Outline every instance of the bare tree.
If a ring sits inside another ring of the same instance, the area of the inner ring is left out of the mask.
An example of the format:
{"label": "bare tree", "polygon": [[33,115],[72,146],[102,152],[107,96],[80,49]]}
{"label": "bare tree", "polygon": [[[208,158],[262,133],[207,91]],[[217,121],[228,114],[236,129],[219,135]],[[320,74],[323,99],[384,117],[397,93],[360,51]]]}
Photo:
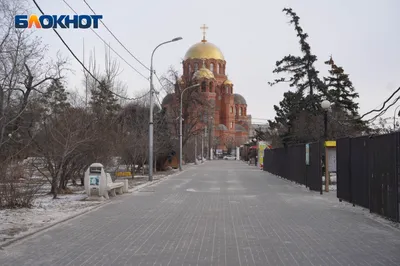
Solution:
{"label": "bare tree", "polygon": [[144,172],[144,166],[147,160],[148,148],[148,124],[149,110],[139,102],[132,103],[124,107],[118,118],[118,134],[122,137],[122,141],[118,142],[119,151],[125,164],[130,166],[133,171],[135,165],[138,165],[142,167]]}
{"label": "bare tree", "polygon": [[87,155],[87,148],[94,146],[96,138],[93,134],[93,117],[82,109],[81,110],[70,107],[65,107],[61,113],[57,114],[52,113],[43,118],[43,122],[42,129],[38,137],[34,139],[35,147],[35,155],[44,158],[46,172],[37,166],[37,170],[48,180],[51,185],[51,192],[56,199],[61,189],[65,188],[68,175],[75,170],[81,170],[74,167],[74,162]]}
{"label": "bare tree", "polygon": [[6,161],[11,161],[17,158],[21,158],[27,154],[26,148],[31,142],[26,133],[28,128],[36,125],[28,120],[31,106],[30,104],[32,99],[40,95],[45,87],[52,81],[62,79],[66,66],[67,60],[58,55],[56,60],[52,61],[46,57],[47,47],[44,45],[39,37],[35,37],[33,33],[28,31],[16,29],[13,24],[15,14],[26,13],[26,1],[18,0],[0,0],[0,163],[5,164]]}
{"label": "bare tree", "polygon": [[[214,107],[212,103],[207,100],[203,93],[201,93],[199,88],[186,90],[183,94],[182,102],[183,124],[183,146],[185,146],[186,142],[194,136],[199,134],[203,131],[214,111]],[[165,82],[165,86],[167,91],[174,91],[174,93],[167,97],[171,97],[172,101],[168,103],[167,110],[167,115],[170,122],[170,129],[174,136],[179,136],[179,121],[181,93],[186,88],[195,84],[193,79],[184,80],[180,80],[178,72],[171,68],[168,72],[168,82]],[[165,77],[164,80],[167,80]]]}
{"label": "bare tree", "polygon": [[[96,78],[95,80],[87,71],[83,69],[84,78],[82,83],[85,88],[85,93],[86,103],[88,106],[91,96],[91,92],[96,89],[98,81],[96,80],[103,80],[109,85],[112,92],[121,96],[127,98],[127,85],[122,81],[117,78],[122,72],[120,65],[116,59],[112,57],[109,47],[105,45],[104,60],[104,73],[102,73],[96,59],[96,52],[95,48],[90,52],[89,61],[87,68]],[[120,98],[119,97],[118,102],[121,106],[127,104],[126,99]]]}

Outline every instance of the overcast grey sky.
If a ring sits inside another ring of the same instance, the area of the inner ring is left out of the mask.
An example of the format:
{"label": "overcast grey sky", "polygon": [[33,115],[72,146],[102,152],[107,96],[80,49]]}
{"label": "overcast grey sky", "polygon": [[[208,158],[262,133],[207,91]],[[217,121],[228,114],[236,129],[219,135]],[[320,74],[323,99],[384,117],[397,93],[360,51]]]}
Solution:
{"label": "overcast grey sky", "polygon": [[[184,0],[129,1],[125,0],[87,0],[93,9],[104,16],[103,20],[114,33],[144,64],[149,65],[151,52],[155,46],[162,42],[178,36],[184,37],[182,41],[164,46],[158,50],[155,56],[155,69],[159,75],[165,73],[171,65],[181,70],[181,61],[188,48],[202,38],[200,27],[204,22],[208,27],[207,39],[221,49],[227,61],[227,72],[234,85],[234,92],[242,94],[247,100],[249,113],[255,118],[269,119],[274,117],[273,105],[278,103],[287,89],[286,85],[271,87],[266,83],[274,79],[272,72],[276,61],[288,54],[300,54],[298,42],[293,27],[288,24],[289,19],[282,12],[283,7],[291,7],[301,18],[301,25],[308,34],[312,51],[319,59],[317,66],[322,78],[327,73],[327,69],[323,63],[332,54],[336,63],[344,67],[360,96],[359,102],[362,114],[379,105],[400,85],[400,55],[399,51],[400,33],[400,0],[340,0],[332,1],[310,0],[305,1],[287,0],[204,0],[200,1]],[[84,38],[87,52],[96,46],[97,62],[102,65],[104,61],[104,44],[89,30],[71,30],[60,30],[61,34],[76,54],[82,59],[82,43]],[[123,61],[119,60],[124,71],[119,77],[129,86],[128,94],[132,96],[148,88],[148,81],[131,70]],[[46,14],[73,14],[62,0],[37,0]],[[50,45],[50,54],[55,54],[59,49],[65,56],[70,54],[51,30],[41,30],[37,33],[44,38],[44,42]],[[106,30],[101,27],[97,32],[104,38],[135,67],[148,77],[146,70],[124,51]],[[79,88],[82,80],[82,71],[71,55],[72,68],[77,71],[69,76],[69,85],[71,89]],[[68,0],[71,6],[81,14],[92,14],[82,0]],[[386,115],[392,116],[394,108]],[[255,123],[263,121],[255,119]]]}

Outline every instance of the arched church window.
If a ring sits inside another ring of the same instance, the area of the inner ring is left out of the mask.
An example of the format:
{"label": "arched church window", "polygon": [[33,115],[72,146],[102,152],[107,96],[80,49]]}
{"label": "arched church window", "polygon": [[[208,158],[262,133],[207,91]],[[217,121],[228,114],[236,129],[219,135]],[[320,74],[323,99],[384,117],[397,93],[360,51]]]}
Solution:
{"label": "arched church window", "polygon": [[229,92],[229,88],[226,84],[225,89],[225,93],[228,94]]}
{"label": "arched church window", "polygon": [[239,115],[242,116],[243,114],[243,108],[241,106],[239,110]]}
{"label": "arched church window", "polygon": [[210,71],[213,72],[214,72],[214,65],[212,62],[210,65]]}
{"label": "arched church window", "polygon": [[198,63],[195,63],[194,68],[195,66],[195,71],[199,70],[198,69]]}
{"label": "arched church window", "polygon": [[233,113],[234,108],[231,106],[230,108],[230,112]]}
{"label": "arched church window", "polygon": [[209,91],[212,92],[213,92],[214,89],[213,84],[211,81],[209,84]]}
{"label": "arched church window", "polygon": [[244,110],[244,115],[247,115],[247,111],[245,107]]}
{"label": "arched church window", "polygon": [[231,122],[231,124],[230,128],[233,128],[234,122]]}
{"label": "arched church window", "polygon": [[202,92],[206,92],[206,87],[207,85],[205,81],[204,80],[201,84],[201,88]]}
{"label": "arched church window", "polygon": [[217,73],[220,74],[220,70],[221,66],[220,64],[217,64]]}

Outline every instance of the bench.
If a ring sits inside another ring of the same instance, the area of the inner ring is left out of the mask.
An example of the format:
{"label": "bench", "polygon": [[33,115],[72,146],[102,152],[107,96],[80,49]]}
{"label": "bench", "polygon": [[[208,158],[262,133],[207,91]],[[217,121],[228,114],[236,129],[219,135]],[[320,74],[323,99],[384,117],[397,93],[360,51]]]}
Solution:
{"label": "bench", "polygon": [[110,196],[116,196],[116,194],[123,194],[124,192],[124,183],[120,182],[113,182],[110,174],[108,173],[106,174],[107,184],[107,188],[106,186],[107,191],[112,195]]}

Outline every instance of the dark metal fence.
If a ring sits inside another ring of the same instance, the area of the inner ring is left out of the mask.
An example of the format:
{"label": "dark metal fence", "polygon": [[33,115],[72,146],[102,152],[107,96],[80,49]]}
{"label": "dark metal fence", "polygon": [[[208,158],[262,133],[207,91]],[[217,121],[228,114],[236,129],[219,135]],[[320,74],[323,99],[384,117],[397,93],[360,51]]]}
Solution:
{"label": "dark metal fence", "polygon": [[400,170],[399,158],[400,152],[399,147],[400,141],[400,133],[393,133],[389,134],[370,137],[345,138],[337,140],[337,197],[342,200],[370,209],[370,211],[386,217],[392,220],[399,221],[399,213],[400,201],[399,197],[400,191],[400,182],[399,178]]}
{"label": "dark metal fence", "polygon": [[[307,144],[309,145],[308,154],[307,152],[305,143],[283,148],[268,149],[264,150],[263,166],[263,170],[300,184],[306,185],[310,190],[319,191],[322,193],[322,183],[320,142],[318,142]],[[307,153],[309,157],[308,164],[306,164],[306,157]]]}

